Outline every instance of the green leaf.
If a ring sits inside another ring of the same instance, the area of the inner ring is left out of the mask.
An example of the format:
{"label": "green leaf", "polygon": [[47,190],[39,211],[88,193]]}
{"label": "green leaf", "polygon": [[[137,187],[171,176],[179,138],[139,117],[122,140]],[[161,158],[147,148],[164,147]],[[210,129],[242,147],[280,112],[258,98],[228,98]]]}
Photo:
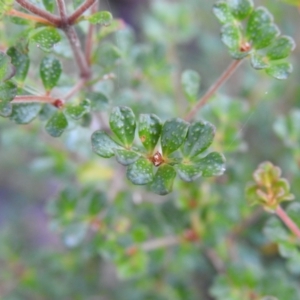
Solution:
{"label": "green leaf", "polygon": [[52,27],[40,27],[38,28],[33,30],[29,33],[29,37],[30,41],[36,44],[36,46],[46,52],[50,52],[52,49],[54,44],[58,43],[61,39],[60,35],[56,29]]}
{"label": "green leaf", "polygon": [[141,114],[139,117],[139,122],[138,129],[139,137],[145,148],[150,153],[152,153],[155,147],[156,146],[161,134],[162,128],[161,120],[155,115],[153,114]]}
{"label": "green leaf", "polygon": [[52,136],[55,137],[59,137],[67,127],[68,125],[67,119],[66,118],[63,112],[58,110],[51,118],[47,123],[45,128],[48,133]]}
{"label": "green leaf", "polygon": [[235,21],[230,9],[228,3],[224,1],[219,1],[215,3],[213,7],[213,12],[214,14],[220,22],[221,24],[232,23]]}
{"label": "green leaf", "polygon": [[111,113],[109,121],[111,129],[121,142],[126,148],[130,148],[133,142],[135,133],[136,125],[135,116],[133,112],[130,108],[126,107],[114,107]]}
{"label": "green leaf", "polygon": [[224,44],[230,49],[235,51],[239,50],[240,45],[242,38],[242,34],[240,29],[237,24],[233,23],[230,23],[223,25],[221,29],[221,39]]}
{"label": "green leaf", "polygon": [[11,62],[14,66],[16,69],[16,73],[14,78],[18,81],[23,82],[25,79],[29,70],[30,60],[27,54],[25,53],[23,53],[16,48],[14,47],[12,47],[8,49],[7,53],[11,58]]}
{"label": "green leaf", "polygon": [[262,55],[256,52],[252,52],[254,53],[251,53],[251,64],[254,69],[259,69],[257,70],[264,69],[270,66],[270,64],[268,58],[264,55]]}
{"label": "green leaf", "polygon": [[270,60],[276,60],[288,57],[290,55],[291,51],[293,51],[295,47],[295,43],[293,39],[291,37],[287,36],[279,36],[275,41],[268,49],[266,55]]}
{"label": "green leaf", "polygon": [[193,102],[195,102],[196,101],[198,97],[198,93],[200,85],[200,78],[199,74],[195,71],[191,70],[185,70],[182,74],[181,79],[181,83],[183,91],[188,101]]}
{"label": "green leaf", "polygon": [[121,164],[126,166],[131,164],[135,162],[140,156],[140,154],[136,153],[136,152],[124,149],[115,149],[115,153],[117,161]]}
{"label": "green leaf", "polygon": [[61,74],[62,70],[61,64],[60,61],[55,58],[51,56],[48,56],[44,57],[40,65],[40,75],[44,86],[46,91],[50,91],[56,86]]}
{"label": "green leaf", "polygon": [[171,166],[167,164],[162,164],[158,169],[150,186],[152,191],[157,194],[161,195],[165,195],[171,192],[172,190],[174,180],[176,176],[176,172],[174,168]]}
{"label": "green leaf", "polygon": [[274,39],[278,36],[280,32],[278,28],[273,22],[273,18],[269,11],[263,7],[259,7],[251,14],[247,26],[247,35],[250,42],[255,49],[259,49],[264,48],[270,45]]}
{"label": "green leaf", "polygon": [[203,177],[207,177],[218,176],[222,175],[225,171],[225,159],[223,155],[219,153],[215,152],[210,152],[206,157],[202,158],[197,158],[193,159],[193,162],[199,167],[199,171],[201,172]]}
{"label": "green leaf", "polygon": [[195,180],[200,177],[202,173],[199,167],[200,166],[198,166],[194,164],[187,164],[181,163],[183,164],[179,164],[175,167],[178,174],[183,181],[190,182]]}
{"label": "green leaf", "polygon": [[208,148],[211,144],[214,138],[215,133],[215,129],[213,125],[207,122],[202,121],[199,121],[192,123],[189,127],[187,135],[186,140],[183,146],[183,153],[184,157],[188,157],[192,158],[192,157],[196,156]]}
{"label": "green leaf", "polygon": [[110,25],[111,21],[112,21],[113,17],[111,13],[107,11],[102,11],[98,12],[84,18],[87,20],[92,24],[99,24],[105,26],[106,26]]}
{"label": "green leaf", "polygon": [[278,218],[273,217],[269,219],[266,224],[263,231],[267,238],[274,242],[277,242],[288,241],[290,236],[289,232],[284,227],[281,222]]}
{"label": "green leaf", "polygon": [[3,81],[5,81],[9,79],[14,76],[15,72],[15,67],[12,65],[10,57],[4,53],[0,51],[0,82]]}
{"label": "green leaf", "polygon": [[13,100],[17,93],[17,88],[15,84],[9,81],[5,81],[7,82],[0,82],[0,115],[4,117],[8,117],[11,114],[12,110],[12,106],[10,102],[12,100]]}
{"label": "green leaf", "polygon": [[287,208],[286,212],[291,219],[295,222],[298,227],[300,227],[300,217],[299,219],[300,213],[300,203],[298,202],[293,202],[295,203],[291,203]]}
{"label": "green leaf", "polygon": [[55,1],[53,0],[42,0],[43,2],[43,4],[47,11],[51,12],[52,14],[54,11],[55,5]]}
{"label": "green leaf", "polygon": [[229,5],[232,13],[235,18],[239,20],[242,20],[249,16],[253,9],[253,7],[254,5],[252,0],[229,0]]}
{"label": "green leaf", "polygon": [[109,106],[109,100],[105,94],[98,92],[89,92],[88,94],[87,92],[87,97],[91,102],[91,110],[94,111],[100,111],[107,110]]}
{"label": "green leaf", "polygon": [[153,164],[147,159],[142,157],[132,164],[128,166],[127,171],[127,177],[133,184],[138,185],[144,185],[149,183],[152,182],[153,178]]}
{"label": "green leaf", "polygon": [[101,130],[98,130],[92,134],[91,140],[92,146],[93,151],[100,156],[105,158],[109,158],[115,155],[115,149],[122,149],[122,147],[110,138],[105,131]]}
{"label": "green leaf", "polygon": [[84,0],[72,0],[73,5],[74,9],[75,9],[84,3]]}
{"label": "green leaf", "polygon": [[188,123],[183,120],[179,118],[174,118],[166,121],[163,126],[162,130],[161,141],[162,150],[164,155],[166,155],[170,154],[178,149],[183,143],[186,137],[188,129],[189,123]]}
{"label": "green leaf", "polygon": [[14,121],[18,124],[27,124],[31,122],[34,118],[36,118],[40,111],[42,107],[43,106],[39,103],[20,103],[16,104],[13,104],[12,108],[12,112],[10,116],[10,119]]}
{"label": "green leaf", "polygon": [[271,76],[277,79],[283,80],[288,78],[288,76],[292,73],[293,69],[293,67],[291,63],[286,62],[282,62],[282,63],[273,64],[268,68],[266,69],[266,73]]}
{"label": "green leaf", "polygon": [[89,112],[90,110],[90,101],[86,99],[85,99],[78,105],[69,105],[67,106],[65,111],[69,116],[75,120],[77,120],[83,117],[83,115]]}

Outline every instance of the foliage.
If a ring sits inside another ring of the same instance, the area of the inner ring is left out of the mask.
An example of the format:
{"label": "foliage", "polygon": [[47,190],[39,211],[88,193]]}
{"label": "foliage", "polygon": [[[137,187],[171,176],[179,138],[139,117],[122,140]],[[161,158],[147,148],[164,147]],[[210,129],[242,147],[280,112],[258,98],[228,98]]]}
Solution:
{"label": "foliage", "polygon": [[[300,157],[299,68],[298,53],[292,36],[297,37],[297,11],[283,2],[265,1],[266,8],[251,0],[206,1],[202,0],[171,1],[163,0],[151,1],[141,14],[137,32],[124,21],[113,17],[114,12],[100,10],[95,0],[54,1],[0,0],[0,225],[0,298],[5,300],[26,299],[140,299],[296,300],[300,298],[299,279],[300,270],[299,167]],[[225,62],[230,61],[229,66],[223,73]],[[250,68],[241,63],[250,60]],[[299,5],[296,1],[286,1],[290,4]]]}

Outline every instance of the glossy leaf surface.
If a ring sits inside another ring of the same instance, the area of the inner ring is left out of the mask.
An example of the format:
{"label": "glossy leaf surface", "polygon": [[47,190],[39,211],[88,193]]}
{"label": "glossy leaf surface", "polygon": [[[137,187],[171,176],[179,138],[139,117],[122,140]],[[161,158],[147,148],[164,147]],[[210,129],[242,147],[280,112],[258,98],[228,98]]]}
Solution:
{"label": "glossy leaf surface", "polygon": [[273,64],[268,68],[266,69],[266,73],[271,76],[277,79],[283,80],[288,78],[288,76],[292,73],[293,69],[292,64],[288,62],[284,62],[280,63]]}
{"label": "glossy leaf surface", "polygon": [[136,161],[132,164],[128,166],[127,171],[127,177],[133,184],[140,185],[144,185],[149,183],[152,182],[153,178],[153,164],[148,159],[141,157]]}
{"label": "glossy leaf surface", "polygon": [[85,18],[92,24],[97,24],[105,26],[111,25],[110,24],[113,18],[111,13],[107,11],[102,11],[95,13]]}
{"label": "glossy leaf surface", "polygon": [[276,60],[285,58],[289,56],[291,52],[292,51],[293,51],[295,47],[295,43],[294,41],[291,37],[285,36],[279,36],[281,37],[277,38],[267,51],[266,56],[271,60]]}
{"label": "glossy leaf surface", "polygon": [[115,153],[117,161],[121,164],[126,166],[131,164],[135,162],[140,156],[139,154],[133,151],[124,149],[115,149]]}
{"label": "glossy leaf surface", "polygon": [[55,137],[59,137],[64,131],[67,128],[68,124],[67,120],[63,112],[61,111],[57,111],[51,118],[47,123],[45,128],[48,133],[52,136]]}
{"label": "glossy leaf surface", "polygon": [[151,184],[151,190],[155,193],[161,195],[165,195],[171,192],[172,190],[174,180],[176,176],[176,172],[174,168],[170,165],[164,164],[159,167],[155,175],[152,183]]}
{"label": "glossy leaf surface", "polygon": [[206,157],[199,159],[198,158],[194,160],[194,162],[197,166],[202,174],[203,177],[206,177],[219,176],[223,174],[225,170],[225,159],[223,155],[219,153],[215,152],[211,152],[213,153],[209,153]]}
{"label": "glossy leaf surface", "polygon": [[36,118],[39,113],[41,109],[42,105],[38,103],[20,103],[16,104],[13,104],[12,111],[10,118],[14,121],[19,124],[25,124],[29,123],[35,118]]}
{"label": "glossy leaf surface", "polygon": [[221,24],[232,23],[233,23],[235,19],[227,2],[225,1],[219,1],[215,3],[213,7],[213,12],[214,14],[220,22]]}
{"label": "glossy leaf surface", "polygon": [[52,27],[39,27],[39,28],[32,30],[29,35],[31,42],[35,43],[37,47],[41,49],[46,52],[50,52],[55,44],[59,42],[61,39],[60,35],[56,29]]}
{"label": "glossy leaf surface", "polygon": [[253,7],[254,5],[252,0],[229,0],[228,2],[232,13],[235,18],[239,20],[242,20],[249,16],[253,9]]}
{"label": "glossy leaf surface", "polygon": [[4,53],[0,51],[0,82],[3,81],[10,79],[15,73],[15,67],[12,65],[10,57]]}
{"label": "glossy leaf surface", "polygon": [[176,170],[178,174],[183,181],[190,182],[195,180],[202,175],[202,174],[201,170],[199,166],[195,164],[183,164],[183,163],[176,166]]}
{"label": "glossy leaf surface", "polygon": [[17,92],[17,88],[15,84],[9,81],[5,81],[7,82],[0,82],[0,115],[6,117],[10,115],[12,111],[12,107],[10,103],[9,102],[16,96]]}
{"label": "glossy leaf surface", "polygon": [[89,112],[90,110],[90,101],[86,99],[85,99],[78,105],[70,105],[66,107],[66,113],[72,118],[76,120],[77,120],[83,117],[83,115]]}
{"label": "glossy leaf surface", "polygon": [[46,56],[48,57],[44,57],[41,63],[40,68],[40,75],[44,86],[46,91],[49,91],[56,86],[61,74],[62,70],[61,64],[59,60],[54,57],[50,56]]}
{"label": "glossy leaf surface", "polygon": [[200,85],[200,77],[198,73],[196,71],[192,70],[185,70],[182,74],[181,78],[181,82],[184,94],[189,102],[194,102],[196,101],[198,97],[198,93]]}
{"label": "glossy leaf surface", "polygon": [[7,53],[11,58],[11,62],[14,66],[16,68],[15,79],[18,81],[23,82],[25,79],[29,69],[30,62],[29,58],[27,54],[23,53],[16,48],[14,47],[12,47],[8,49]]}

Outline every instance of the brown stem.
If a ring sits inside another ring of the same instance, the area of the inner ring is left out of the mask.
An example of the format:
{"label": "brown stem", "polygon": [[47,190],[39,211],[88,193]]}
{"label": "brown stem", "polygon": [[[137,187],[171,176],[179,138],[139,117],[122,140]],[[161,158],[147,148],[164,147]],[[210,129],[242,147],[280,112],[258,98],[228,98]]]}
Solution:
{"label": "brown stem", "polygon": [[75,94],[86,84],[86,80],[85,79],[81,79],[77,84],[73,86],[71,90],[63,97],[62,98],[66,100],[67,100],[73,96]]}
{"label": "brown stem", "polygon": [[211,248],[206,248],[204,252],[207,258],[208,258],[212,265],[219,274],[221,274],[225,272],[226,270],[225,263],[218,255],[215,250]]}
{"label": "brown stem", "polygon": [[294,222],[279,205],[276,210],[276,213],[278,216],[289,229],[299,238],[300,238],[300,230],[298,226]]}
{"label": "brown stem", "polygon": [[49,96],[44,96],[26,95],[18,95],[20,96],[15,96],[15,98],[9,103],[46,103],[55,104],[53,103],[57,100]]}
{"label": "brown stem", "polygon": [[[95,28],[95,25],[91,24],[89,24],[88,32],[87,34],[85,46],[85,55],[88,65],[91,65],[91,60],[93,45],[93,36]],[[91,12],[94,13],[97,11],[97,6],[95,3],[91,8]]]}
{"label": "brown stem", "polygon": [[208,101],[211,97],[221,86],[236,70],[243,60],[242,59],[240,60],[234,60],[221,75],[217,80],[202,97],[185,117],[185,120],[188,121],[192,120],[195,116],[199,109],[203,107]]}
{"label": "brown stem", "polygon": [[34,14],[39,16],[47,20],[53,25],[57,27],[59,27],[61,22],[60,18],[57,16],[39,8],[29,2],[30,1],[24,0],[16,0],[17,3],[27,10],[33,13]]}
{"label": "brown stem", "polygon": [[56,0],[59,12],[61,19],[62,26],[66,26],[67,24],[67,18],[68,20],[67,13],[65,4],[65,0]]}
{"label": "brown stem", "polygon": [[180,237],[176,236],[166,236],[166,237],[150,240],[145,242],[141,245],[141,249],[145,251],[150,251],[161,248],[165,248],[171,246],[173,246],[179,244],[181,240]]}
{"label": "brown stem", "polygon": [[19,17],[23,19],[25,19],[36,22],[51,26],[52,26],[56,25],[52,23],[45,19],[41,17],[28,14],[18,11],[14,9],[10,10],[11,11],[6,12],[6,15],[14,16]]}
{"label": "brown stem", "polygon": [[67,26],[67,27],[63,29],[68,39],[74,54],[77,63],[80,70],[80,74],[81,78],[88,79],[90,76],[90,68],[86,60],[86,58],[81,48],[81,47],[78,36],[75,30],[72,26]]}
{"label": "brown stem", "polygon": [[80,16],[88,9],[94,4],[98,1],[96,0],[86,0],[83,4],[76,9],[68,18],[68,24],[73,25]]}

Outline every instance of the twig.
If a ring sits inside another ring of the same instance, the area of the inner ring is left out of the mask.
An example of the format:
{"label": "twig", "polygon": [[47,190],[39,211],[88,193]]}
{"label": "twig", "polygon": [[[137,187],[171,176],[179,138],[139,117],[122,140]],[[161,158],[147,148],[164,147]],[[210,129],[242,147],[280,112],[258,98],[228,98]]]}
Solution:
{"label": "twig", "polygon": [[23,19],[27,19],[28,20],[33,21],[47,25],[54,26],[56,25],[52,23],[46,19],[45,19],[41,17],[28,14],[18,11],[14,9],[10,10],[11,11],[6,12],[6,16],[7,15],[19,17]]}
{"label": "twig", "polygon": [[26,95],[18,95],[20,96],[15,96],[15,98],[9,103],[47,103],[54,104],[54,102],[58,99],[55,99],[49,96],[44,96]]}
{"label": "twig", "polygon": [[68,18],[68,24],[73,25],[80,16],[88,9],[94,4],[98,1],[96,0],[86,0],[83,4],[76,9]]}
{"label": "twig", "polygon": [[199,109],[203,107],[208,101],[211,97],[221,86],[236,70],[243,60],[239,60],[234,60],[228,67],[221,75],[218,79],[209,89],[202,97],[186,116],[184,120],[189,121],[194,118],[194,117]]}
{"label": "twig", "polygon": [[[93,36],[95,28],[95,25],[91,24],[89,24],[88,32],[87,35],[85,45],[85,55],[88,65],[91,65],[91,58],[93,46]],[[91,12],[94,13],[97,11],[97,7],[96,2],[91,8]]]}
{"label": "twig", "polygon": [[81,79],[77,84],[73,86],[71,90],[64,96],[62,98],[66,100],[67,100],[73,96],[75,94],[86,84],[86,80],[85,79]]}
{"label": "twig", "polygon": [[62,26],[67,26],[67,22],[68,20],[66,8],[65,4],[65,0],[56,0],[59,12],[61,19]]}
{"label": "twig", "polygon": [[53,25],[57,27],[59,27],[61,22],[60,18],[57,16],[39,8],[34,5],[28,1],[26,0],[16,0],[17,3],[27,10],[33,13],[34,14],[39,16],[47,20]]}
{"label": "twig", "polygon": [[276,213],[278,216],[289,229],[299,238],[300,238],[300,230],[298,226],[294,222],[286,213],[281,207],[282,206],[278,206],[276,210]]}
{"label": "twig", "polygon": [[176,236],[166,236],[166,237],[155,239],[147,241],[142,244],[141,244],[140,248],[145,251],[150,251],[155,250],[161,248],[165,248],[167,247],[176,245],[180,243],[181,239],[180,237]]}
{"label": "twig", "polygon": [[215,250],[211,248],[206,248],[204,252],[207,257],[217,272],[221,274],[225,272],[226,270],[225,264],[222,259],[218,256]]}

